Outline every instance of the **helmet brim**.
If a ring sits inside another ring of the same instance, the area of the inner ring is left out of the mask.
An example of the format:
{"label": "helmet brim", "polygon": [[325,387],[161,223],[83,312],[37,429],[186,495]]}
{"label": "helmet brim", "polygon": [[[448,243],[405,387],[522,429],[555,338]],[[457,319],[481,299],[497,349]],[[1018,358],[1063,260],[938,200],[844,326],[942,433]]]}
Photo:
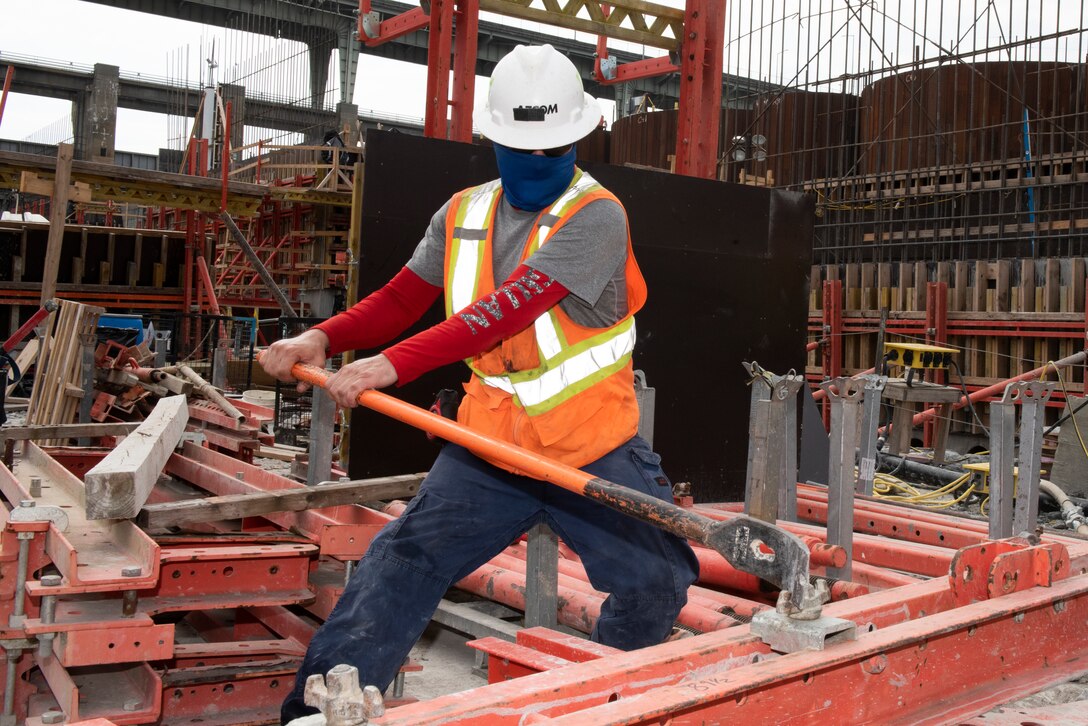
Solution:
{"label": "helmet brim", "polygon": [[583,92],[584,97],[581,118],[576,122],[553,128],[534,128],[534,122],[520,122],[516,128],[501,125],[493,120],[487,106],[475,109],[473,115],[474,124],[483,136],[495,143],[511,148],[526,150],[540,150],[561,147],[574,143],[583,138],[600,125],[602,114],[600,103],[588,93]]}

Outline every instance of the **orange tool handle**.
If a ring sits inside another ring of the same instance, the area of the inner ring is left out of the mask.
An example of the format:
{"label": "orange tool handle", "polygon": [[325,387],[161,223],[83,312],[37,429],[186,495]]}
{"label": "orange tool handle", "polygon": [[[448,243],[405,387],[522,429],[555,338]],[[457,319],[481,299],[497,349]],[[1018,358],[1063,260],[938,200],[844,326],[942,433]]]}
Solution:
{"label": "orange tool handle", "polygon": [[[472,430],[446,418],[376,390],[366,390],[357,397],[359,404],[463,447],[483,458],[516,468],[537,479],[549,482],[580,495],[587,496],[586,485],[594,477],[570,466],[552,460],[513,444],[501,441]],[[296,362],[291,373],[296,379],[326,389],[329,374],[324,368]]]}
{"label": "orange tool handle", "polygon": [[[719,522],[651,495],[591,475],[511,444],[474,431],[455,422],[375,390],[368,390],[358,395],[359,404],[461,446],[481,457],[516,469],[534,478],[551,483],[681,537],[695,541],[716,551],[736,569],[753,574],[791,591],[794,603],[803,603],[811,586],[809,582],[809,551],[803,542],[795,536],[770,524],[738,514],[726,522]],[[298,380],[325,389],[330,374],[322,368],[297,362],[290,372]],[[769,558],[757,544],[766,545],[774,555]]]}

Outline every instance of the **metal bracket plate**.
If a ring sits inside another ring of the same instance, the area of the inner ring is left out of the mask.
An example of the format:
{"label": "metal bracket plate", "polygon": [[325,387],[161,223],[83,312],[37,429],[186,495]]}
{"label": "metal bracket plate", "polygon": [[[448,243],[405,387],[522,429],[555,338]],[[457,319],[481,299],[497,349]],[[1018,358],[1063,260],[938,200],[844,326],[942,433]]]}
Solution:
{"label": "metal bracket plate", "polygon": [[852,621],[826,616],[822,616],[812,620],[798,620],[773,610],[765,610],[754,615],[750,627],[751,633],[759,637],[773,650],[780,653],[791,653],[804,650],[824,650],[826,646],[840,642],[856,640],[856,624]]}

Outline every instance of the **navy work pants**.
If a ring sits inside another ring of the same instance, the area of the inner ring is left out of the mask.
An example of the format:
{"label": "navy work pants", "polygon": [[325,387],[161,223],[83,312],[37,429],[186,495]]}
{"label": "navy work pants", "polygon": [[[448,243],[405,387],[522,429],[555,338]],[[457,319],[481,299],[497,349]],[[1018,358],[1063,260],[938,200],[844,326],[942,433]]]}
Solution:
{"label": "navy work pants", "polygon": [[[448,588],[495,556],[535,524],[544,522],[581,557],[594,589],[609,593],[592,634],[594,640],[626,651],[663,642],[686,599],[686,592],[697,576],[698,564],[686,541],[554,485],[509,473],[485,462],[458,446],[446,443],[417,495],[400,518],[384,527],[371,544],[325,624],[315,634],[280,717],[284,722],[316,711],[302,703],[306,678],[345,662],[358,668],[362,685],[375,685],[384,692],[424,629]],[[641,438],[636,437],[582,469],[588,473],[671,502],[671,487],[661,468],[660,459]]]}

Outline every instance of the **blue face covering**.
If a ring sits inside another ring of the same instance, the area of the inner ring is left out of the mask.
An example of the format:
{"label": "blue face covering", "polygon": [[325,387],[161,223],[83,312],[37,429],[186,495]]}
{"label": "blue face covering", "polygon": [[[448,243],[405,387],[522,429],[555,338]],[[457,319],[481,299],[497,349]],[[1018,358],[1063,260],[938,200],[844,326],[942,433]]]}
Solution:
{"label": "blue face covering", "polygon": [[573,177],[577,149],[573,146],[564,156],[554,157],[520,152],[495,144],[494,148],[504,193],[511,204],[520,209],[533,212],[539,211],[549,206],[567,189]]}

